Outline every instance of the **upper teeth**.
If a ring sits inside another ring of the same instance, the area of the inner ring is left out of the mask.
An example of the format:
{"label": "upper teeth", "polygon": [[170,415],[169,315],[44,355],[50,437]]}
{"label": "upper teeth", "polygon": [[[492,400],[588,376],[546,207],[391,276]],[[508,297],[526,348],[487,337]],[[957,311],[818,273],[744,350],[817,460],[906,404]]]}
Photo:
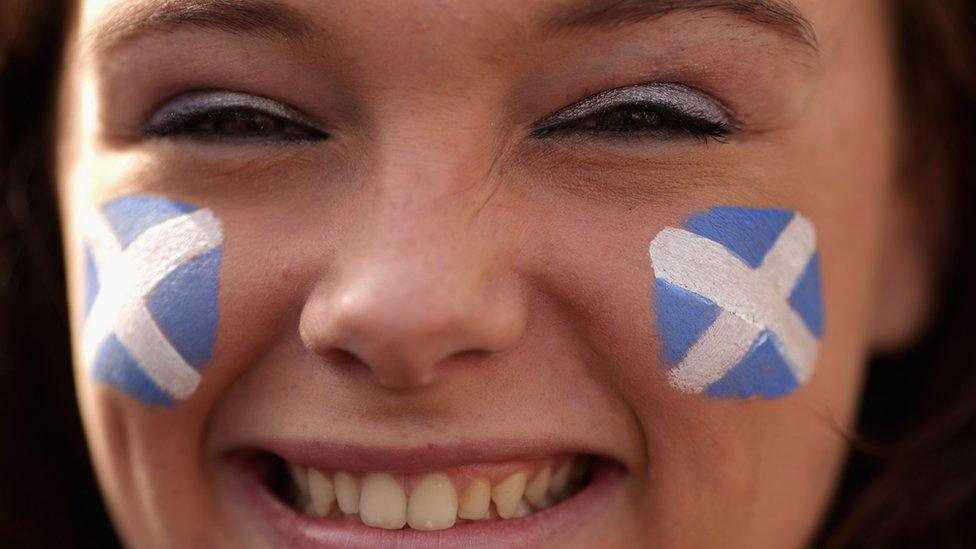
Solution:
{"label": "upper teeth", "polygon": [[490,482],[484,478],[479,478],[471,482],[462,494],[459,504],[458,517],[462,519],[473,520],[481,520],[489,517],[489,513],[491,489]]}
{"label": "upper teeth", "polygon": [[456,521],[458,510],[458,504],[456,491],[451,481],[446,475],[439,473],[434,473],[426,476],[412,489],[408,506],[408,523],[410,527],[419,530],[437,530],[452,527]]}
{"label": "upper teeth", "polygon": [[493,487],[491,493],[491,498],[495,505],[498,515],[504,519],[510,518],[514,513],[524,493],[526,482],[526,474],[523,472],[519,472],[508,477],[498,484]]}
{"label": "upper teeth", "polygon": [[308,493],[310,497],[313,511],[320,516],[325,516],[331,511],[335,498],[335,490],[332,481],[316,469],[308,469]]}
{"label": "upper teeth", "polygon": [[458,520],[472,520],[520,518],[550,506],[569,495],[574,469],[585,474],[586,467],[580,459],[564,460],[555,467],[549,462],[531,471],[523,470],[509,474],[493,484],[489,478],[480,475],[463,483],[445,472],[434,472],[412,477],[410,483],[404,475],[381,473],[354,474],[342,470],[330,474],[318,469],[289,464],[288,469],[296,490],[296,496],[303,510],[308,514],[320,517],[357,517],[366,525],[387,529],[398,529],[408,526],[416,530],[439,530],[453,527]]}

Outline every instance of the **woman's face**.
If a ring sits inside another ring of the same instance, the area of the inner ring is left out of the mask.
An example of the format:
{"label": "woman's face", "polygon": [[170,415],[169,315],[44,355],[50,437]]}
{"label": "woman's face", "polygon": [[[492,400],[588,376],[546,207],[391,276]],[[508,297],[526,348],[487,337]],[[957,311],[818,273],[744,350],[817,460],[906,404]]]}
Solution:
{"label": "woman's face", "polygon": [[565,0],[320,2],[312,0],[81,1],[66,63],[60,117],[60,185],[66,234],[78,391],[90,446],[109,507],[125,540],[142,546],[495,545],[722,547],[795,547],[808,540],[829,501],[858,399],[863,361],[884,321],[875,317],[876,284],[889,252],[896,197],[894,83],[882,3],[851,0],[626,1]]}

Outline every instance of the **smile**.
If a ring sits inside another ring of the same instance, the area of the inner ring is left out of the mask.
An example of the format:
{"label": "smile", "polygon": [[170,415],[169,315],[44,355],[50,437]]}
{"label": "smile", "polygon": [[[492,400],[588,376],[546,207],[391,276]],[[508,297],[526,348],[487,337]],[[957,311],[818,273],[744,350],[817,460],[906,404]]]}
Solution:
{"label": "smile", "polygon": [[449,470],[410,474],[381,472],[354,473],[346,471],[324,471],[317,468],[286,464],[290,473],[285,496],[292,506],[310,516],[333,519],[360,520],[364,525],[386,529],[410,528],[427,531],[440,530],[471,521],[518,519],[546,509],[578,492],[589,476],[589,462],[581,457],[569,457],[536,462],[472,465]]}
{"label": "smile", "polygon": [[[362,450],[337,458],[333,452],[301,452],[286,459],[279,452],[252,450],[232,452],[229,460],[240,494],[275,542],[297,547],[386,546],[392,543],[407,547],[437,544],[441,546],[504,545],[535,538],[550,540],[554,532],[569,528],[594,510],[606,507],[596,502],[606,497],[623,477],[623,467],[612,459],[579,453],[558,453],[543,457],[503,459],[478,463],[463,455],[427,458],[422,452],[408,451],[401,467],[395,465],[397,452],[380,452],[373,459],[360,460]],[[373,470],[349,467],[360,461]]]}

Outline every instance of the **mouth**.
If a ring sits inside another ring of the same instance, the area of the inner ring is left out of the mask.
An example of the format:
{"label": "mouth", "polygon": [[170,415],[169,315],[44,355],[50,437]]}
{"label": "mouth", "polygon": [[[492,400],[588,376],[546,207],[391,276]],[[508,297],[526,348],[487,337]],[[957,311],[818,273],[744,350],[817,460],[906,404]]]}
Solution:
{"label": "mouth", "polygon": [[428,468],[414,460],[401,468],[385,461],[366,465],[387,465],[365,470],[352,467],[354,459],[337,466],[334,460],[287,459],[277,452],[253,449],[233,453],[231,461],[248,494],[276,539],[298,547],[414,545],[505,545],[517,539],[521,544],[532,538],[551,541],[554,533],[575,525],[574,516],[601,509],[595,500],[604,496],[623,474],[622,465],[608,458],[579,453],[475,463],[454,463]]}

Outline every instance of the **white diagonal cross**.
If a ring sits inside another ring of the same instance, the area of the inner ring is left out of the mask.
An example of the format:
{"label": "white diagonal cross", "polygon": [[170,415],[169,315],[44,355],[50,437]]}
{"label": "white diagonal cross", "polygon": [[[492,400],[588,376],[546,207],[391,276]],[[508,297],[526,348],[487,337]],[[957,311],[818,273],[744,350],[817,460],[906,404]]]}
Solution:
{"label": "white diagonal cross", "polygon": [[200,210],[170,218],[146,230],[124,249],[102,213],[94,210],[87,220],[86,241],[91,250],[98,269],[99,291],[85,323],[82,347],[84,362],[89,369],[93,367],[97,352],[105,339],[113,333],[154,382],[166,393],[176,399],[183,399],[193,393],[200,381],[200,374],[185,361],[157,325],[147,307],[146,298],[159,282],[179,266],[220,245],[222,241],[221,223],[208,208]]}
{"label": "white diagonal cross", "polygon": [[721,310],[715,321],[691,347],[680,363],[669,371],[669,379],[676,387],[693,392],[701,392],[718,380],[745,356],[761,333],[767,329],[776,334],[782,344],[781,352],[798,380],[802,382],[809,378],[816,361],[820,342],[789,303],[789,296],[797,280],[802,274],[816,248],[815,230],[808,220],[797,214],[786,226],[758,268],[753,269],[719,243],[682,229],[666,228],[657,235],[650,245],[650,254],[656,277],[695,293],[714,302]]}

